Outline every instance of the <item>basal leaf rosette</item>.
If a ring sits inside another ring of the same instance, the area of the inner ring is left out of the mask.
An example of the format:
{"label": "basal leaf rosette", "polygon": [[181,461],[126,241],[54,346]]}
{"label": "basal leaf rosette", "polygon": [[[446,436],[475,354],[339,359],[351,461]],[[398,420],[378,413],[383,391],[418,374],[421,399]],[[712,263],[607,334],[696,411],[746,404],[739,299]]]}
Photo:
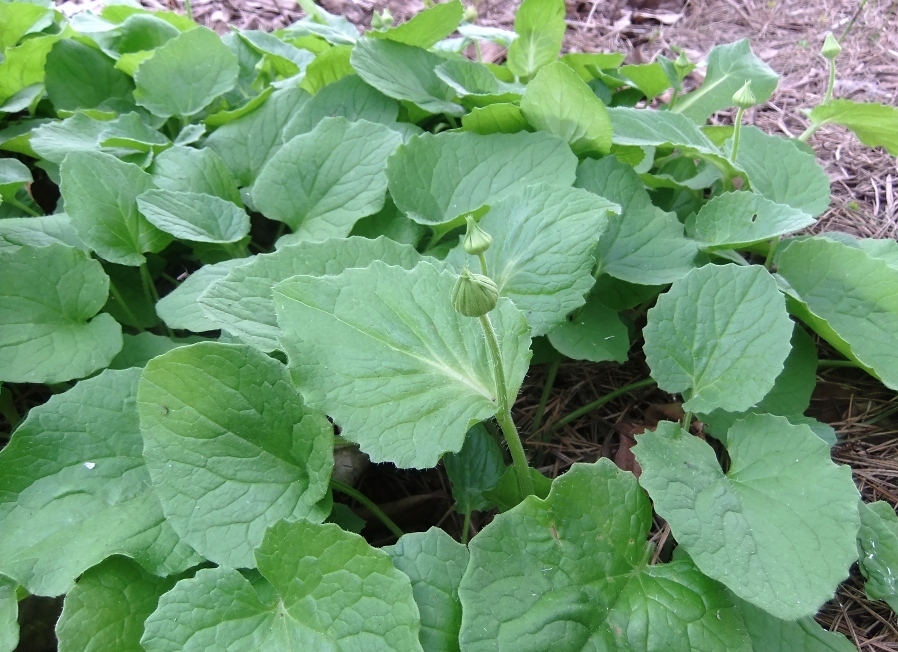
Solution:
{"label": "basal leaf rosette", "polygon": [[724,650],[751,651],[741,616],[723,585],[702,575],[688,559],[654,566],[647,565],[652,553],[645,540],[651,524],[651,504],[632,474],[618,470],[609,459],[589,465],[575,464],[569,472],[555,480],[546,500],[531,496],[508,512],[499,515],[474,538],[470,545],[470,561],[458,589],[462,605],[461,649],[470,652],[491,650],[522,652],[601,650],[627,651],[637,649],[677,652]]}
{"label": "basal leaf rosette", "polygon": [[784,299],[771,275],[761,266],[713,265],[709,264],[690,272],[659,297],[655,307],[648,311],[648,322],[644,330],[646,359],[654,377],[664,391],[684,393],[687,400],[683,408],[697,412],[710,412],[718,408],[733,412],[747,410],[762,399],[772,389],[789,353],[793,325],[787,313]]}
{"label": "basal leaf rosette", "polygon": [[423,652],[418,639],[421,624],[409,577],[395,568],[387,552],[370,547],[360,536],[344,531],[334,524],[321,525],[303,521],[281,521],[270,528],[254,554],[259,573],[243,573],[224,567],[200,570],[193,578],[183,580],[160,598],[157,610],[148,618],[141,643],[148,652],[205,652],[211,649],[346,652],[363,650],[373,652]]}
{"label": "basal leaf rosette", "polygon": [[270,525],[284,518],[322,521],[330,511],[330,503],[318,504],[329,496],[329,482],[333,464],[333,428],[322,414],[305,406],[281,363],[248,346],[205,342],[175,349],[148,362],[141,378],[138,399],[145,460],[168,523],[205,558],[234,568],[254,566],[253,551]]}
{"label": "basal leaf rosette", "polygon": [[795,619],[813,615],[833,593],[857,558],[856,537],[859,526],[857,503],[859,496],[847,466],[836,466],[830,459],[830,447],[806,425],[793,425],[783,417],[752,414],[735,423],[727,432],[727,450],[732,463],[725,474],[711,446],[682,430],[678,424],[662,421],[656,432],[639,435],[634,452],[643,470],[640,482],[651,495],[656,511],[669,522],[674,536],[702,572],[726,585],[734,594],[780,618]]}
{"label": "basal leaf rosette", "polygon": [[[443,452],[458,452],[471,425],[493,416],[498,408],[495,381],[479,320],[460,316],[449,300],[458,276],[425,261],[408,270],[376,261],[367,267],[347,269],[334,276],[296,276],[275,286],[273,296],[282,333],[280,343],[288,355],[292,378],[310,406],[329,414],[341,428],[344,437],[359,444],[374,461],[389,461],[401,467],[427,468],[435,466]],[[528,367],[530,336],[524,317],[509,300],[501,298],[490,316],[496,331],[502,334],[500,347],[510,405],[514,401]]]}

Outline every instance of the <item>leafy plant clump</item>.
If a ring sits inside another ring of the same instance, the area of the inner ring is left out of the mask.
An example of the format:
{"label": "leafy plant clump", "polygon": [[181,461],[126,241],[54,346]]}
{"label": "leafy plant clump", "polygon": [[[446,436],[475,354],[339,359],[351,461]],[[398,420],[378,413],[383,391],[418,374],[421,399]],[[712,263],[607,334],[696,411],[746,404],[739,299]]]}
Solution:
{"label": "leafy plant clump", "polygon": [[[898,389],[898,243],[839,234],[800,235],[830,204],[829,180],[805,141],[824,124],[844,124],[864,142],[898,152],[895,108],[828,98],[809,112],[809,131],[792,141],[743,124],[744,110],[771,97],[778,77],[743,41],[712,49],[701,86],[686,93],[681,82],[695,66],[684,57],[624,66],[622,54],[559,53],[565,28],[563,0],[524,0],[511,33],[463,21],[463,6],[456,0],[435,5],[398,27],[384,14],[368,34],[304,1],[307,17],[275,34],[236,30],[222,37],[182,16],[119,4],[67,18],[43,3],[0,2],[0,405],[15,430],[0,459],[0,651],[15,648],[17,601],[28,594],[66,597],[57,632],[60,650],[170,651],[243,650],[666,650],[853,650],[845,637],[822,630],[812,618],[859,559],[869,595],[898,607],[898,517],[886,503],[863,503],[847,468],[831,461],[832,428],[805,416],[819,364],[813,335],[893,389]],[[638,383],[682,395],[685,418],[636,437],[640,479],[603,459],[549,480],[534,470],[510,413],[537,347],[543,360],[624,361],[641,344],[651,375]],[[460,512],[501,510],[484,530],[460,543],[441,530],[404,534],[371,503],[399,538],[395,545],[376,549],[358,534],[364,522],[332,499],[334,490],[367,500],[334,476],[335,454],[355,445],[375,461],[422,469],[444,462]],[[647,543],[653,510],[668,523],[677,545],[671,557]],[[504,65],[481,63],[460,54],[488,40],[508,47]],[[712,113],[736,106],[734,126],[706,126]],[[51,396],[22,415],[23,395]],[[830,38],[824,50],[834,77],[837,49]],[[691,435],[694,418],[715,441]]]}

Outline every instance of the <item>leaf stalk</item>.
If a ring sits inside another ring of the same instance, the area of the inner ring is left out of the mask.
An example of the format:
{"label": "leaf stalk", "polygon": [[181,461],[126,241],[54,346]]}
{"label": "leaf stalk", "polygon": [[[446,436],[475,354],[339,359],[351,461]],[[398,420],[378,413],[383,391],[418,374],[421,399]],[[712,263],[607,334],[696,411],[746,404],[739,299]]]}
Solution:
{"label": "leaf stalk", "polygon": [[494,372],[498,409],[495,417],[504,434],[512,459],[522,499],[534,493],[533,485],[525,452],[519,434],[511,416],[506,381],[498,341],[493,327],[488,315],[481,315],[479,319],[485,336]]}
{"label": "leaf stalk", "polygon": [[380,508],[363,494],[350,486],[331,478],[330,482],[331,488],[352,498],[369,510],[372,514],[398,538],[402,537],[404,533]]}

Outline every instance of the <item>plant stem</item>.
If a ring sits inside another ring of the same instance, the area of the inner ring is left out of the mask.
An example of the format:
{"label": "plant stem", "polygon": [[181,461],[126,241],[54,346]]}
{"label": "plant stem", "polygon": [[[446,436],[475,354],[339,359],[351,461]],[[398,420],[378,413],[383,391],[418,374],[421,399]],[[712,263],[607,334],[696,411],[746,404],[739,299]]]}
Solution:
{"label": "plant stem", "polygon": [[556,360],[549,368],[548,374],[540,400],[536,411],[531,429],[531,433],[535,433],[540,429],[548,399],[554,384],[560,364],[560,360]]}
{"label": "plant stem", "polygon": [[738,108],[736,117],[734,123],[733,146],[730,155],[730,161],[735,164],[740,142],[742,121],[744,110],[744,108]]}
{"label": "plant stem", "polygon": [[404,532],[374,503],[363,494],[355,489],[337,480],[331,479],[330,482],[331,488],[354,499],[366,508],[398,538],[403,536]]}
{"label": "plant stem", "polygon": [[858,8],[853,15],[845,29],[841,35],[838,39],[840,43],[846,38],[850,31],[853,27],[855,23],[857,18],[867,3],[867,0],[862,0]]}
{"label": "plant stem", "polygon": [[831,103],[836,76],[836,69],[835,58],[829,60],[829,77],[828,84],[823,102],[824,105]]}
{"label": "plant stem", "polygon": [[147,267],[145,263],[139,266],[139,268],[145,294],[149,302],[154,304],[159,301],[159,297],[152,279]]}
{"label": "plant stem", "polygon": [[828,360],[824,359],[818,361],[818,367],[840,367],[859,368],[857,364],[852,361],[846,360]]}
{"label": "plant stem", "polygon": [[511,417],[507,393],[507,388],[498,341],[494,330],[488,315],[483,315],[479,317],[489,351],[495,377],[498,409],[496,418],[503,432],[512,457],[522,499],[534,493],[533,487],[525,452],[518,432]]}
{"label": "plant stem", "polygon": [[139,332],[144,332],[144,329],[140,326],[140,322],[127,304],[110,277],[109,284],[109,288],[114,300],[115,300],[124,313],[127,318],[131,320],[133,326],[138,329]]}
{"label": "plant stem", "polygon": [[479,40],[475,40],[476,61],[481,62],[483,61],[483,59],[481,47]]}
{"label": "plant stem", "polygon": [[15,197],[11,197],[4,200],[11,205],[23,211],[29,215],[33,217],[41,217],[42,215],[35,211]]}
{"label": "plant stem", "polygon": [[5,418],[8,423],[11,435],[21,421],[21,416],[15,406],[12,392],[9,387],[4,387],[0,389],[0,414]]}
{"label": "plant stem", "polygon": [[806,142],[824,123],[813,123],[801,134],[796,139],[802,142]]}
{"label": "plant stem", "polygon": [[672,110],[674,107],[679,93],[675,88],[672,94],[671,99],[668,105],[668,110]]}
{"label": "plant stem", "polygon": [[185,12],[189,20],[193,20],[192,4],[191,0],[184,0]]}
{"label": "plant stem", "polygon": [[771,239],[766,257],[765,256],[764,267],[769,270],[770,270],[778,245],[780,241],[780,236],[775,238]]}
{"label": "plant stem", "polygon": [[692,411],[686,410],[684,413],[682,424],[682,429],[686,431],[686,432],[690,432],[691,423],[693,419],[693,415]]}
{"label": "plant stem", "polygon": [[467,544],[468,542],[471,522],[471,512],[470,510],[464,513],[464,518],[461,536],[461,544]]}
{"label": "plant stem", "polygon": [[655,380],[649,378],[631,383],[609,393],[560,419],[549,426],[549,431],[554,431],[559,429],[568,423],[598,408],[612,400],[631,391],[656,384]]}
{"label": "plant stem", "polygon": [[488,268],[485,256],[481,251],[478,255],[481,267],[481,272],[483,276],[488,276]]}

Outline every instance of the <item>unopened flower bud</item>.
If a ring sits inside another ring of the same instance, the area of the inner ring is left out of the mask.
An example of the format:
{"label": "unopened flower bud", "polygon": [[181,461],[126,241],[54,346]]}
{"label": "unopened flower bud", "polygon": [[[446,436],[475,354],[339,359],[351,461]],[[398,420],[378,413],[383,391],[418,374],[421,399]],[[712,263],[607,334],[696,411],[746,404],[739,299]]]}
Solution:
{"label": "unopened flower bud", "polygon": [[841,53],[842,47],[836,38],[830,33],[828,33],[825,38],[821,51],[821,53],[826,59],[833,60]]}
{"label": "unopened flower bud", "polygon": [[463,242],[464,249],[470,255],[478,255],[483,253],[488,250],[492,242],[492,238],[489,234],[482,230],[472,216],[466,216],[467,230]]}
{"label": "unopened flower bud", "polygon": [[474,6],[468,5],[464,7],[463,21],[467,23],[473,23],[477,20],[478,16],[477,10]]}
{"label": "unopened flower bud", "polygon": [[689,59],[685,53],[682,49],[674,62],[674,67],[679,71],[684,71],[690,68],[692,64]]}
{"label": "unopened flower bud", "polygon": [[487,314],[497,305],[499,294],[498,288],[494,281],[488,277],[471,273],[466,267],[460,275],[452,291],[451,300],[454,308],[461,314],[468,317],[479,317]]}
{"label": "unopened flower bud", "polygon": [[743,109],[751,108],[757,104],[757,100],[751,90],[751,82],[747,81],[733,96],[733,102],[736,107]]}
{"label": "unopened flower bud", "polygon": [[387,7],[380,14],[376,11],[372,14],[371,24],[373,29],[380,30],[389,28],[393,22],[393,16]]}

